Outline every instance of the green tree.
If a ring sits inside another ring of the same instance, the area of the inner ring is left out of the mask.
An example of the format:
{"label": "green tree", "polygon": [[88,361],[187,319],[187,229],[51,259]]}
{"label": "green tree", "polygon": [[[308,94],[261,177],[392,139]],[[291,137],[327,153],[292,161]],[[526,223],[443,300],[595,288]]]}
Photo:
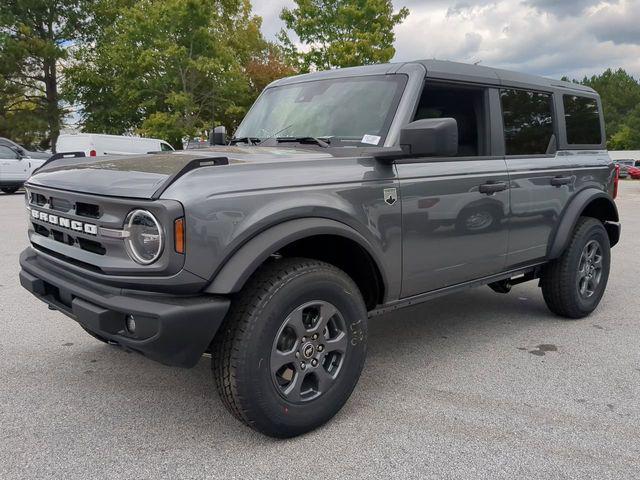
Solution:
{"label": "green tree", "polygon": [[619,129],[611,137],[608,143],[609,148],[613,150],[640,150],[640,104],[638,104],[634,110],[627,115]]}
{"label": "green tree", "polygon": [[195,135],[211,127],[214,122],[223,124],[232,129],[244,115],[257,94],[245,69],[248,64],[263,55],[268,46],[260,33],[261,19],[251,14],[251,6],[248,0],[141,0],[119,10],[113,21],[93,43],[85,46],[79,52],[80,62],[70,70],[69,99],[83,107],[82,120],[85,129],[94,132],[114,133],[135,132],[162,138],[180,148],[182,137]]}
{"label": "green tree", "polygon": [[10,110],[22,120],[32,119],[28,122],[32,127],[43,128],[43,122],[36,121],[37,118],[44,119],[47,127],[40,133],[45,143],[55,146],[65,112],[60,99],[60,84],[64,80],[61,71],[69,57],[69,47],[76,41],[85,35],[91,23],[94,0],[1,0],[0,5],[0,75],[3,79],[0,94],[10,97],[17,87],[19,91],[17,101]]}
{"label": "green tree", "polygon": [[391,0],[295,0],[297,6],[292,9],[284,8],[280,16],[288,30],[292,30],[306,47],[303,51],[299,51],[287,31],[283,29],[278,36],[288,53],[298,64],[301,71],[322,70],[333,68],[388,62],[396,53],[393,44],[395,40],[394,27],[402,22],[409,14],[408,9],[403,7],[395,13]]}
{"label": "green tree", "polygon": [[581,83],[594,89],[600,94],[602,101],[608,142],[611,149],[640,149],[640,140],[638,127],[640,127],[640,83],[623,69],[614,70],[608,69],[600,75],[595,75],[589,78],[585,77]]}
{"label": "green tree", "polygon": [[45,119],[43,118],[41,109],[38,104],[27,98],[24,88],[8,81],[4,78],[0,77],[0,136],[10,138],[19,143],[33,148],[41,145],[43,138],[43,132],[46,132],[48,127]]}

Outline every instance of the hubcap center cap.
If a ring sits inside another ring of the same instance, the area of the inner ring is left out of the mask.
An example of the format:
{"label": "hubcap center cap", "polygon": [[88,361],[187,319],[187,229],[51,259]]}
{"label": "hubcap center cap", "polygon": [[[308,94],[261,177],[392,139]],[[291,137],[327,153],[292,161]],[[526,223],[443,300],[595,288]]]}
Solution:
{"label": "hubcap center cap", "polygon": [[312,358],[314,356],[315,352],[315,346],[310,342],[308,342],[302,346],[301,352],[304,357],[308,359]]}

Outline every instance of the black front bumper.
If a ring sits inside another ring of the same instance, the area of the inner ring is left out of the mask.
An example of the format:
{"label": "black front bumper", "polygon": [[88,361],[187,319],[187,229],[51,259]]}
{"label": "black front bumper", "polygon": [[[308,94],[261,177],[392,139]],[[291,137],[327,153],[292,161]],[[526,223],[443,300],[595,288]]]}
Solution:
{"label": "black front bumper", "polygon": [[[28,248],[20,255],[20,281],[23,287],[50,306],[70,317],[98,336],[168,365],[184,367],[193,367],[208,347],[228,311],[230,299],[211,295],[179,296],[127,290],[102,285],[61,269],[46,259],[32,248]],[[126,329],[126,317],[132,315],[136,323],[135,334]]]}

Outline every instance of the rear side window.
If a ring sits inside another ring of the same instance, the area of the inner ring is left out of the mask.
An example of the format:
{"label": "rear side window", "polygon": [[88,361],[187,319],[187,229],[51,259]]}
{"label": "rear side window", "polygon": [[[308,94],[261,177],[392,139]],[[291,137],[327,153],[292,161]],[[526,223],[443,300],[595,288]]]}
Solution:
{"label": "rear side window", "polygon": [[552,98],[550,94],[521,90],[505,89],[500,91],[502,106],[506,155],[525,155],[546,154],[555,148],[552,106]]}
{"label": "rear side window", "polygon": [[599,109],[596,99],[586,97],[571,95],[563,95],[563,100],[568,144],[575,145],[598,145],[602,143]]}

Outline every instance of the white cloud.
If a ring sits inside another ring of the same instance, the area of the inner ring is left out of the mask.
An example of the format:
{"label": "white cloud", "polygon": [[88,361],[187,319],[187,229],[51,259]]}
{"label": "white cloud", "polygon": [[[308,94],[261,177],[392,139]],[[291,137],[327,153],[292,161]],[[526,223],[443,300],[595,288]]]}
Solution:
{"label": "white cloud", "polygon": [[[559,78],[564,75],[577,78],[598,73],[609,67],[615,68],[622,67],[636,76],[640,76],[640,0],[461,0],[454,2],[439,0],[394,0],[395,7],[407,6],[411,13],[404,23],[396,28],[396,61],[431,58],[468,62],[480,61],[484,65],[498,67]],[[263,32],[271,39],[283,26],[278,17],[282,7],[294,5],[292,0],[254,1],[254,10],[264,18]]]}

